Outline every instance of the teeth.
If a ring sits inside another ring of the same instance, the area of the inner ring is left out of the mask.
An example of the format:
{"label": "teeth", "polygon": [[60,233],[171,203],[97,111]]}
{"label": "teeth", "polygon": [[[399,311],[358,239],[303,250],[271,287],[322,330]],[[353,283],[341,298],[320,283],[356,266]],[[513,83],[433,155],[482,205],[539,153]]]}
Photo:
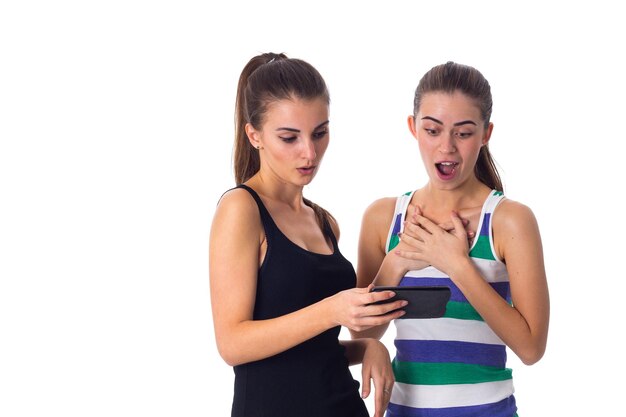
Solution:
{"label": "teeth", "polygon": [[452,162],[442,162],[439,164],[447,166],[452,166],[457,164],[453,162]]}

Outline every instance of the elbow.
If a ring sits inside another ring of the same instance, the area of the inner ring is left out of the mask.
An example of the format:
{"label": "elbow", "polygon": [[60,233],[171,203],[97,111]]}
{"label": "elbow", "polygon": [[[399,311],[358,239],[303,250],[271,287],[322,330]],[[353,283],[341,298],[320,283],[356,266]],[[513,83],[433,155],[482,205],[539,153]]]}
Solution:
{"label": "elbow", "polygon": [[543,356],[545,352],[545,346],[538,346],[527,349],[523,352],[518,352],[518,356],[523,363],[528,366],[532,365],[538,362]]}
{"label": "elbow", "polygon": [[246,363],[236,349],[231,348],[218,343],[218,351],[221,357],[228,365],[232,367]]}
{"label": "elbow", "polygon": [[220,355],[222,358],[226,363],[228,365],[232,367],[236,366],[240,364],[238,360],[237,362],[237,359],[231,355],[225,354],[220,352]]}

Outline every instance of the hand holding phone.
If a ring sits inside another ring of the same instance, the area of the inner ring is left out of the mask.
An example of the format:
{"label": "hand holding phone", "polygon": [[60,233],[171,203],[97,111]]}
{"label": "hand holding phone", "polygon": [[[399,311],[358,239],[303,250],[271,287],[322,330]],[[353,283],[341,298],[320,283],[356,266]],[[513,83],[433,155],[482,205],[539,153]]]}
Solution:
{"label": "hand holding phone", "polygon": [[445,314],[447,302],[449,301],[451,293],[449,287],[445,286],[403,286],[397,287],[383,286],[373,287],[371,291],[392,291],[397,295],[387,300],[375,303],[376,304],[384,303],[399,300],[407,300],[409,304],[402,308],[406,313],[398,319],[435,318],[441,317]]}

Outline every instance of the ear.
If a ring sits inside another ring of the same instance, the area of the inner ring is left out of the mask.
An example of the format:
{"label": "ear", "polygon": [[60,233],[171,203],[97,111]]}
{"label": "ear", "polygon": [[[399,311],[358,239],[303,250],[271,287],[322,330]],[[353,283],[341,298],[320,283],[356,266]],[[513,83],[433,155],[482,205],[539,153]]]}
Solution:
{"label": "ear", "polygon": [[255,129],[250,123],[246,123],[245,127],[245,131],[248,138],[250,142],[253,147],[258,149],[261,145],[261,141],[260,140],[261,136],[261,132]]}
{"label": "ear", "polygon": [[482,141],[482,145],[487,145],[490,139],[493,129],[494,125],[490,122],[488,126],[485,130],[485,133]]}
{"label": "ear", "polygon": [[416,124],[415,117],[414,115],[409,115],[407,119],[408,127],[412,135],[417,139],[417,128]]}

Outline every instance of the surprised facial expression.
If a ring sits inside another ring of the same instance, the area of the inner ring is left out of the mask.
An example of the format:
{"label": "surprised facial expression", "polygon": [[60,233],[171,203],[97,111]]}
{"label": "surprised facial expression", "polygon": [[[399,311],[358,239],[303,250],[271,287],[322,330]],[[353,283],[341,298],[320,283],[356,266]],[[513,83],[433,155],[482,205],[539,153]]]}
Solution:
{"label": "surprised facial expression", "polygon": [[487,143],[491,135],[492,123],[485,127],[479,108],[473,99],[460,92],[449,93],[443,92],[432,92],[424,95],[417,115],[409,117],[409,128],[418,141],[420,152],[431,182],[446,189],[455,188],[465,183],[476,179],[474,169],[481,147]]}

